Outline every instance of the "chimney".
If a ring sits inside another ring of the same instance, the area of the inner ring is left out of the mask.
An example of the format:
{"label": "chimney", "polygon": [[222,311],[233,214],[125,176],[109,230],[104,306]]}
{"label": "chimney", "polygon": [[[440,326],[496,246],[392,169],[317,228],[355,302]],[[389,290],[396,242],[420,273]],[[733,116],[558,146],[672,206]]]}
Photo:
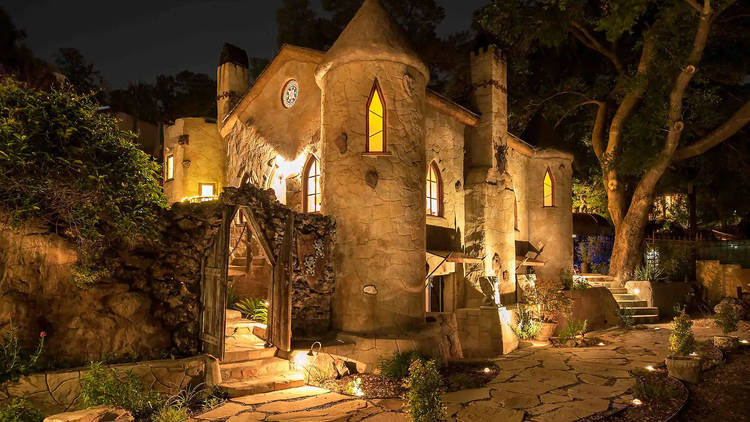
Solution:
{"label": "chimney", "polygon": [[507,64],[498,47],[490,43],[479,45],[471,52],[470,65],[472,88],[472,102],[481,115],[480,121],[473,134],[470,138],[470,162],[472,167],[496,167],[496,156],[495,151],[496,147],[507,144]]}
{"label": "chimney", "polygon": [[229,43],[225,43],[221,51],[219,63],[217,70],[217,118],[220,125],[239,100],[246,92],[249,86],[249,65],[247,53],[242,49]]}

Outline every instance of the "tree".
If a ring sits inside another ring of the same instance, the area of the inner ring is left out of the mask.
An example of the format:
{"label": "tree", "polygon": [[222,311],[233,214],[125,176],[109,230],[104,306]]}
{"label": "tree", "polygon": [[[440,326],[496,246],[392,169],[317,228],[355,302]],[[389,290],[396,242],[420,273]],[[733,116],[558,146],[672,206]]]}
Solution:
{"label": "tree", "polygon": [[87,62],[82,53],[77,48],[60,48],[54,58],[55,65],[60,73],[62,73],[77,92],[87,94],[93,92],[98,96],[100,100],[103,93],[103,81],[100,72],[96,70],[93,64]]}
{"label": "tree", "polygon": [[750,120],[750,88],[745,83],[750,65],[748,5],[730,0],[599,0],[588,2],[570,2],[566,0],[496,0],[474,14],[477,27],[492,34],[506,51],[513,66],[509,76],[510,95],[517,97],[511,104],[520,121],[541,109],[554,116],[569,140],[586,143],[598,162],[608,199],[608,209],[616,230],[615,241],[609,273],[621,281],[631,273],[640,260],[640,246],[658,182],[670,166],[700,155],[737,134]]}
{"label": "tree", "polygon": [[56,78],[50,65],[34,56],[32,52],[22,43],[26,36],[25,31],[19,29],[15,26],[6,12],[0,7],[0,75],[15,75],[16,78],[30,84],[35,87],[45,89],[56,82]]}

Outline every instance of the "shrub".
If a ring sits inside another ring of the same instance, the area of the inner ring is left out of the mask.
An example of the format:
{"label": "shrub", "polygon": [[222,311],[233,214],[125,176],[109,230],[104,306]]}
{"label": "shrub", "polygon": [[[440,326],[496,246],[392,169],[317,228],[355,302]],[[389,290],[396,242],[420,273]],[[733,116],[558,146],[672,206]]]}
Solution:
{"label": "shrub", "polygon": [[680,393],[678,390],[671,386],[655,382],[645,378],[637,377],[635,383],[632,388],[633,395],[637,398],[644,400],[646,399],[655,400],[668,400],[677,397]]}
{"label": "shrub", "polygon": [[188,408],[171,405],[168,405],[163,407],[156,412],[152,418],[152,422],[185,422],[188,417]]}
{"label": "shrub", "polygon": [[156,392],[146,389],[131,371],[123,372],[103,367],[101,363],[92,363],[89,370],[81,378],[81,395],[83,406],[88,407],[103,405],[110,405],[120,407],[129,411],[136,420],[147,420],[163,403],[162,397]]}
{"label": "shrub", "polygon": [[308,383],[315,385],[321,386],[325,386],[330,380],[336,377],[332,367],[329,365],[324,365],[320,366],[314,365],[309,365],[303,368]]}
{"label": "shrub", "polygon": [[627,329],[632,329],[635,325],[635,317],[634,319],[635,311],[630,308],[618,308],[617,313],[620,325],[621,326]]}
{"label": "shrub", "polygon": [[5,422],[42,422],[44,418],[43,414],[38,410],[30,406],[29,402],[25,399],[13,399],[10,403],[3,407],[0,407],[0,421]]}
{"label": "shrub", "polygon": [[559,340],[561,343],[565,343],[569,340],[574,339],[579,336],[581,336],[586,333],[587,327],[587,320],[572,320],[574,319],[568,321],[566,325],[560,332],[559,336]]}
{"label": "shrub", "polygon": [[9,331],[0,343],[0,382],[11,380],[16,380],[22,375],[28,374],[37,368],[39,359],[42,353],[44,345],[44,340],[46,336],[46,332],[41,332],[36,349],[32,353],[21,346],[19,341],[19,337],[16,329],[11,325]]}
{"label": "shrub", "polygon": [[674,318],[673,323],[673,331],[669,337],[670,342],[669,351],[674,354],[683,356],[688,355],[694,350],[695,342],[692,327],[692,323],[684,308],[679,315]]}
{"label": "shrub", "polygon": [[438,371],[438,363],[434,360],[424,361],[417,359],[411,363],[409,370],[409,374],[406,386],[408,390],[406,396],[408,411],[411,417],[414,422],[436,422],[446,420],[446,408],[442,400],[442,395],[445,391],[442,379]]}
{"label": "shrub", "polygon": [[518,306],[519,321],[517,325],[513,327],[515,334],[522,339],[527,339],[535,337],[541,329],[542,325],[540,321],[533,319],[531,311],[527,308]]}
{"label": "shrub", "polygon": [[717,311],[714,317],[715,322],[718,327],[722,329],[722,331],[725,335],[733,331],[737,331],[739,319],[739,314],[733,305],[727,301],[722,301],[717,307]]}
{"label": "shrub", "polygon": [[241,312],[244,318],[263,323],[267,323],[268,317],[268,302],[265,300],[257,298],[246,298],[236,302],[233,307],[235,309]]}
{"label": "shrub", "polygon": [[574,278],[570,270],[562,269],[561,268],[560,275],[560,280],[565,290],[571,290],[573,286],[574,280]]}
{"label": "shrub", "polygon": [[531,305],[535,306],[538,310],[538,318],[545,322],[555,322],[571,312],[572,303],[566,292],[550,284],[537,283],[534,288],[527,292],[527,302]]}
{"label": "shrub", "polygon": [[381,376],[388,379],[396,381],[406,378],[409,374],[409,368],[413,361],[419,360],[421,361],[425,360],[423,355],[415,351],[411,351],[407,352],[396,352],[392,357],[383,359],[379,361],[377,366]]}
{"label": "shrub", "polygon": [[663,269],[659,266],[657,260],[649,257],[647,252],[647,254],[644,258],[644,264],[636,268],[634,276],[634,280],[639,280],[655,282],[663,280],[665,276]]}
{"label": "shrub", "polygon": [[181,390],[176,394],[167,399],[165,406],[168,407],[191,409],[197,409],[202,408],[205,400],[204,398],[208,395],[207,389],[203,387],[203,383],[196,385],[188,384],[185,388]]}

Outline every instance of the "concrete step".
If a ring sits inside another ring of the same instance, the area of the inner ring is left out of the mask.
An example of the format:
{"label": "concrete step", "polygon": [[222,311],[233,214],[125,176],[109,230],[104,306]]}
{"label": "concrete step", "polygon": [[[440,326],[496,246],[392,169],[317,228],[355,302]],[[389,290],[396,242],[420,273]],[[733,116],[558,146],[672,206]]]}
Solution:
{"label": "concrete step", "polygon": [[620,308],[646,307],[647,305],[647,301],[643,300],[639,300],[635,299],[637,300],[618,300],[617,302]]}
{"label": "concrete step", "polygon": [[627,294],[628,292],[628,290],[626,288],[622,287],[611,287],[613,288],[609,288],[610,292],[614,295],[621,294]]}
{"label": "concrete step", "polygon": [[233,398],[242,396],[269,392],[282,390],[299,387],[304,385],[304,375],[300,372],[289,372],[285,374],[261,377],[240,381],[232,381],[220,384],[219,387],[226,392]]}
{"label": "concrete step", "polygon": [[233,257],[230,263],[230,266],[240,266],[244,268],[247,264],[248,262],[248,258],[244,256]]}
{"label": "concrete step", "polygon": [[610,289],[616,288],[620,288],[622,286],[615,282],[589,282],[589,285],[595,287],[604,287]]}
{"label": "concrete step", "polygon": [[632,294],[627,293],[621,294],[617,293],[613,293],[613,295],[616,301],[629,301],[638,300],[640,299],[636,296]]}
{"label": "concrete step", "polygon": [[625,309],[629,309],[633,312],[634,316],[641,315],[659,315],[659,308],[655,307],[647,307],[643,306],[645,307],[629,307]]}
{"label": "concrete step", "polygon": [[245,275],[247,272],[245,266],[230,265],[229,267],[228,274],[229,277]]}
{"label": "concrete step", "polygon": [[589,281],[614,281],[614,277],[607,275],[591,273],[587,273],[579,275],[585,278]]}
{"label": "concrete step", "polygon": [[220,364],[220,368],[223,382],[239,381],[246,380],[250,378],[255,378],[276,375],[282,375],[290,371],[290,361],[276,357],[265,358],[253,360]]}
{"label": "concrete step", "polygon": [[658,323],[659,321],[659,315],[655,315],[651,314],[653,315],[634,315],[633,317],[635,321],[636,324],[647,324]]}
{"label": "concrete step", "polygon": [[246,361],[266,358],[273,357],[276,352],[276,347],[251,349],[237,348],[230,348],[225,351],[225,355],[222,364]]}
{"label": "concrete step", "polygon": [[241,320],[242,319],[242,315],[240,311],[232,309],[227,308],[226,311],[226,315],[227,325],[229,325],[231,320],[233,322],[237,320]]}

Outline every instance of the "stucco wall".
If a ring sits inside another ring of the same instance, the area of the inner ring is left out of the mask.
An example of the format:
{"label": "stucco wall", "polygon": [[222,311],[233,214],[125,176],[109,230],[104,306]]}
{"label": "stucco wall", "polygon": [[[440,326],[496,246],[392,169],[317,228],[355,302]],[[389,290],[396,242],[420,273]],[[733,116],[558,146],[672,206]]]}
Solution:
{"label": "stucco wall", "polygon": [[[424,119],[425,78],[420,72],[406,65],[393,62],[358,62],[354,61],[329,69],[320,82],[323,93],[321,142],[322,186],[322,208],[326,214],[334,215],[338,224],[335,255],[337,285],[334,303],[334,327],[342,330],[367,333],[380,332],[398,333],[424,322],[425,236],[425,177],[426,173]],[[380,83],[387,112],[386,122],[388,155],[365,155],[367,101],[376,77]],[[365,286],[375,286],[370,295],[364,291]]]}
{"label": "stucco wall", "polygon": [[[164,187],[165,193],[170,203],[181,201],[185,198],[200,196],[199,183],[215,184],[214,193],[217,197],[225,183],[224,172],[225,148],[214,121],[201,118],[184,118],[177,119],[174,125],[165,128],[164,165]],[[174,180],[167,180],[166,157],[174,154]],[[187,135],[187,143],[179,144],[179,140],[182,135]]]}
{"label": "stucco wall", "polygon": [[743,291],[750,291],[750,269],[743,268],[739,265],[733,264],[723,264],[716,260],[698,260],[696,263],[696,279],[704,288],[704,299],[709,301],[709,303],[717,303],[724,297],[737,297],[737,288],[741,287]]}

